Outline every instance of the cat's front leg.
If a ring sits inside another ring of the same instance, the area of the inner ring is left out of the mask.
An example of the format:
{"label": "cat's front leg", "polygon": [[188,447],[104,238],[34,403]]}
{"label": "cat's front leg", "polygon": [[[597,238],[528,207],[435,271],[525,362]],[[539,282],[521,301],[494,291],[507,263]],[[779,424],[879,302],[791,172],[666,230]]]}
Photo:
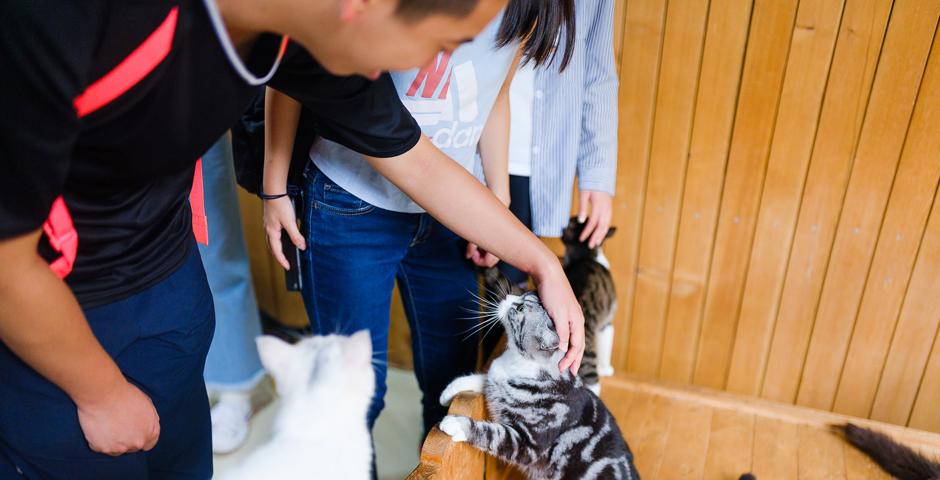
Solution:
{"label": "cat's front leg", "polygon": [[597,371],[598,375],[604,377],[614,375],[614,369],[611,361],[614,339],[614,328],[612,324],[608,324],[599,330],[596,336],[596,347]]}
{"label": "cat's front leg", "polygon": [[516,429],[502,424],[484,421],[479,421],[463,416],[447,415],[439,425],[440,430],[449,435],[454,442],[466,442],[488,454],[515,465],[522,466],[533,465],[538,459],[537,448],[530,441],[531,435],[524,435]]}
{"label": "cat's front leg", "polygon": [[471,374],[454,379],[444,390],[441,395],[439,401],[442,406],[449,406],[455,396],[461,392],[483,393],[486,378],[486,374]]}

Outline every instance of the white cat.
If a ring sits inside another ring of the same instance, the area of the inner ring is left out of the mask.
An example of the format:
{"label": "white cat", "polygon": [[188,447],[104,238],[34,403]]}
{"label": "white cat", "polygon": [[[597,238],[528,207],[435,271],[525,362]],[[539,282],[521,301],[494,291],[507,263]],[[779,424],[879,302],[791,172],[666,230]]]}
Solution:
{"label": "white cat", "polygon": [[292,345],[272,336],[258,337],[257,344],[262,363],[275,380],[282,407],[275,420],[273,436],[269,442],[251,454],[236,467],[220,476],[221,480],[282,480],[305,479],[366,480],[371,478],[372,445],[366,422],[366,413],[374,392],[374,374],[372,366],[372,346],[368,331],[361,331],[349,337],[334,335],[310,337]]}

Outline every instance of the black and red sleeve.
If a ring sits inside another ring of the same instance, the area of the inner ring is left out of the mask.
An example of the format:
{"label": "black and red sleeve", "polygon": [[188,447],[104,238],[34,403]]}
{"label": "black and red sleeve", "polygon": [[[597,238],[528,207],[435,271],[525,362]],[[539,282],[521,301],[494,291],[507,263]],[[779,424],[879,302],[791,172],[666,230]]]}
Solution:
{"label": "black and red sleeve", "polygon": [[379,157],[393,157],[405,153],[416,145],[421,135],[420,127],[402,103],[389,75],[385,74],[375,81],[359,76],[336,76],[328,72],[300,46],[292,42],[288,46],[281,66],[269,85],[302,103],[315,116],[318,133],[323,137],[341,144],[364,155]]}
{"label": "black and red sleeve", "polygon": [[4,110],[0,114],[0,239],[18,236],[39,229],[48,215],[53,201],[61,194],[69,168],[71,152],[79,130],[79,121],[73,102],[81,92],[89,69],[103,10],[100,2],[91,0],[62,1],[50,0],[4,0],[0,5],[0,102]]}

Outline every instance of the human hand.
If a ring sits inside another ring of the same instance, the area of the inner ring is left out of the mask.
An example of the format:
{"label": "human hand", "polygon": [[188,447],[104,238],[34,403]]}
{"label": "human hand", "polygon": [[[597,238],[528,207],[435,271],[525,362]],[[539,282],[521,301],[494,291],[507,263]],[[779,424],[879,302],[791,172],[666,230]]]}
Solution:
{"label": "human hand", "polygon": [[590,238],[588,245],[591,249],[602,243],[608,233],[610,227],[612,216],[612,196],[605,192],[588,190],[580,191],[578,220],[582,223],[588,222],[583,231],[579,240],[582,242]]}
{"label": "human hand", "polygon": [[90,403],[77,405],[79,424],[92,451],[112,456],[117,456],[127,453],[151,450],[157,443],[160,433],[159,417],[150,398],[135,386],[125,380],[119,385]]}
{"label": "human hand", "polygon": [[555,257],[551,257],[555,262],[549,262],[547,267],[542,271],[534,272],[532,275],[537,286],[540,299],[547,312],[554,322],[556,331],[559,336],[559,349],[567,353],[558,365],[561,371],[570,370],[573,374],[577,374],[583,357],[585,346],[584,319],[582,310],[575,297],[563,270]]}
{"label": "human hand", "polygon": [[469,259],[476,265],[483,268],[491,268],[499,262],[499,258],[477,246],[477,245],[471,242],[467,246],[465,258]]}
{"label": "human hand", "polygon": [[286,270],[290,270],[290,266],[283,253],[281,237],[281,231],[286,230],[293,244],[301,250],[306,250],[306,242],[297,225],[296,216],[293,204],[288,196],[264,201],[263,221],[269,247],[277,262]]}

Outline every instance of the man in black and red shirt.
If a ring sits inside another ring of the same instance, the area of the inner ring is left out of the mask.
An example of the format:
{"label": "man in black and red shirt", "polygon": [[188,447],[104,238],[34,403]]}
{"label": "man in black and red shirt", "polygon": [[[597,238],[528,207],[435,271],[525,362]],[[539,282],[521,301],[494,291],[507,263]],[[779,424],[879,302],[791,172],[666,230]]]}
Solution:
{"label": "man in black and red shirt", "polygon": [[211,298],[193,242],[189,197],[196,161],[236,120],[260,85],[268,84],[304,103],[315,114],[319,133],[366,155],[374,167],[457,233],[533,275],[565,345],[571,332],[571,348],[561,367],[577,369],[583,349],[583,320],[556,258],[468,174],[424,140],[382,70],[421,66],[440,50],[450,50],[478,33],[505,4],[505,0],[41,0],[6,0],[0,4],[0,96],[4,110],[0,122],[0,360],[0,475],[70,479],[207,478],[211,475],[208,412],[201,372],[213,326]]}

